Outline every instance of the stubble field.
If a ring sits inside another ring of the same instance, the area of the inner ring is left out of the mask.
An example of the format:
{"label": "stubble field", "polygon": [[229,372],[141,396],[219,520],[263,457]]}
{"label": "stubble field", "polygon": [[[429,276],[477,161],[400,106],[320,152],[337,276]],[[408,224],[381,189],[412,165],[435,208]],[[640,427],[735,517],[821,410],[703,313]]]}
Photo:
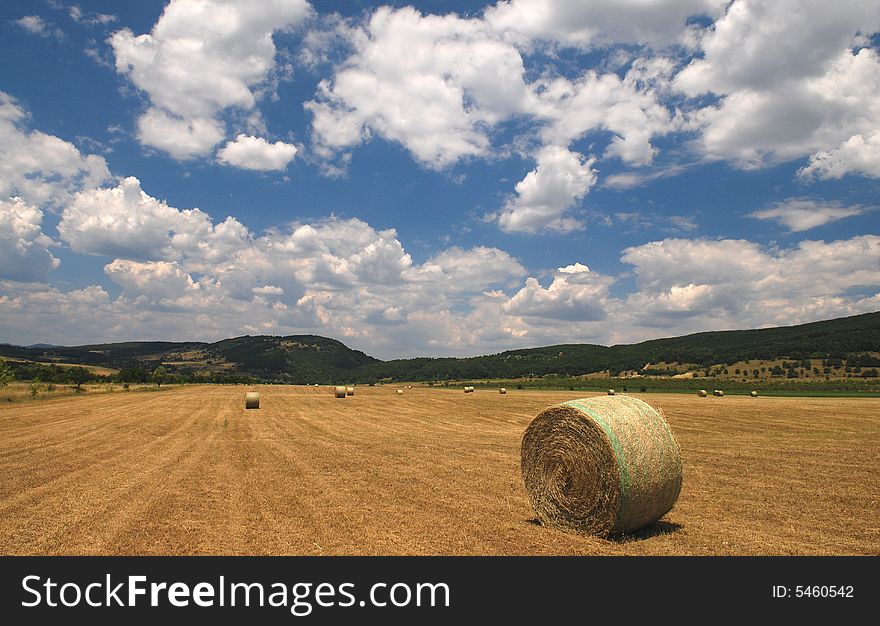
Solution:
{"label": "stubble field", "polygon": [[[358,388],[354,397],[334,399],[331,388],[295,387],[189,386],[151,394],[115,393],[0,406],[0,554],[71,554],[436,555],[623,555],[880,554],[880,399],[699,397],[679,394],[635,394],[664,412],[682,448],[685,483],[677,505],[662,521],[636,534],[607,540],[572,535],[537,525],[522,484],[519,466],[520,436],[532,418],[549,405],[590,393],[511,391],[505,396],[485,389],[466,395],[458,391],[415,388],[398,397],[393,387]],[[244,411],[244,392],[260,391],[261,409]]]}

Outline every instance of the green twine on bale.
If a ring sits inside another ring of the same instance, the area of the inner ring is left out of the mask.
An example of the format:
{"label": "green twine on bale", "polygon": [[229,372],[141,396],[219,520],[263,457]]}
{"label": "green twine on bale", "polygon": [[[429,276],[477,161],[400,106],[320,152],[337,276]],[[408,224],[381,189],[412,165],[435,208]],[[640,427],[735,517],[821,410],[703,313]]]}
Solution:
{"label": "green twine on bale", "polygon": [[550,407],[535,418],[523,435],[521,465],[527,492],[538,517],[543,523],[580,533],[604,536],[610,533],[633,531],[657,520],[672,508],[680,492],[682,477],[680,450],[665,419],[647,403],[630,396],[607,396],[570,401]]}

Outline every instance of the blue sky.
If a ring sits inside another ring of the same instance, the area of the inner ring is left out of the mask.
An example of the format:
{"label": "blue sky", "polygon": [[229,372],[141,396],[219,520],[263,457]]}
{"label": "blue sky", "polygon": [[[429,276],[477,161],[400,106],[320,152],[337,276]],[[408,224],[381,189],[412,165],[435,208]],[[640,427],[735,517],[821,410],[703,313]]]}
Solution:
{"label": "blue sky", "polygon": [[880,246],[877,193],[880,174],[880,9],[876,2],[670,0],[374,3],[348,2],[177,0],[171,2],[10,2],[0,10],[0,341],[67,343],[144,339],[211,340],[244,334],[321,333],[380,357],[475,354],[560,342],[620,343],[698,331],[793,324],[880,309]]}

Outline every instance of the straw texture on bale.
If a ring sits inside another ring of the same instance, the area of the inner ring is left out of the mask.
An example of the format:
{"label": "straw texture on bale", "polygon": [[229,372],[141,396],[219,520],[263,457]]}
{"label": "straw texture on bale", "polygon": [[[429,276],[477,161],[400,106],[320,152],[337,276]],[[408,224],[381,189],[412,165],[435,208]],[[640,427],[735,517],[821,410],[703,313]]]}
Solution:
{"label": "straw texture on bale", "polygon": [[346,395],[349,396],[353,396],[354,394],[354,387],[348,386],[350,387],[346,387]]}
{"label": "straw texture on bale", "polygon": [[758,392],[753,390],[753,391],[750,392],[750,396],[752,397],[756,397],[758,396]]}
{"label": "straw texture on bale", "polygon": [[499,393],[503,395],[507,393],[507,389],[502,387],[502,388],[499,389]]}
{"label": "straw texture on bale", "polygon": [[625,395],[574,400],[550,407],[535,417],[522,436],[521,469],[529,499],[542,523],[578,533],[603,536],[615,532],[629,532],[656,521],[670,510],[678,498],[682,481],[682,467],[679,447],[665,419],[648,404],[636,398]]}
{"label": "straw texture on bale", "polygon": [[724,394],[723,390],[714,390],[713,393],[713,395],[719,397],[723,397],[724,395]]}
{"label": "straw texture on bale", "polygon": [[260,394],[255,392],[247,392],[245,398],[245,409],[259,409],[260,403]]}
{"label": "straw texture on bale", "polygon": [[706,390],[701,389],[701,390],[698,391],[698,396],[701,397],[707,397],[708,394]]}
{"label": "straw texture on bale", "polygon": [[614,389],[610,389],[607,391],[607,395],[612,396],[616,395],[615,394],[615,390]]}
{"label": "straw texture on bale", "polygon": [[335,388],[335,397],[338,398],[345,398],[347,394],[346,389],[346,388],[342,386],[338,386],[336,387]]}

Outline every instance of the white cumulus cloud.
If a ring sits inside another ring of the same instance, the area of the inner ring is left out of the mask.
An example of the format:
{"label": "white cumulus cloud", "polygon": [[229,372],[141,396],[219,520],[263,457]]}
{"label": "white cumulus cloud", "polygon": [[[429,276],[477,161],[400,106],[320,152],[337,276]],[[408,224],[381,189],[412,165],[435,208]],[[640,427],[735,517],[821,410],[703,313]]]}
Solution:
{"label": "white cumulus cloud", "polygon": [[263,138],[239,134],[234,141],[230,141],[221,149],[217,153],[217,159],[222,163],[246,169],[267,171],[272,170],[280,171],[286,168],[297,152],[296,146],[279,141],[272,143]]}
{"label": "white cumulus cloud", "polygon": [[486,129],[513,115],[526,112],[533,96],[524,81],[523,61],[517,50],[499,39],[482,20],[462,18],[456,15],[423,15],[411,7],[397,10],[382,6],[374,12],[362,28],[353,28],[346,34],[355,51],[338,69],[332,79],[322,82],[316,99],[306,104],[313,116],[313,132],[318,145],[328,151],[350,148],[375,134],[404,146],[420,163],[435,169],[445,168],[463,158],[486,155],[491,151]]}
{"label": "white cumulus cloud", "polygon": [[[829,242],[805,240],[793,247],[776,251],[763,249],[759,244],[745,240],[667,239],[624,250],[621,261],[633,265],[639,290],[627,297],[627,309],[639,325],[687,328],[687,323],[702,328],[747,328],[765,325],[788,325],[875,310],[880,296],[880,235],[862,235],[850,239]],[[874,295],[861,295],[850,293],[855,288],[874,291]]]}
{"label": "white cumulus cloud", "polygon": [[231,216],[216,225],[208,214],[196,209],[176,209],[144,192],[137,178],[129,177],[121,181],[117,187],[84,190],[76,194],[62,212],[58,228],[61,239],[77,252],[149,260],[176,260],[187,259],[193,267],[219,262],[244,245],[249,236],[247,229]]}
{"label": "white cumulus cloud", "polygon": [[866,36],[880,31],[880,4],[872,0],[852,0],[833,4],[819,0],[736,0],[710,30],[705,30],[700,39],[702,53],[675,77],[674,86],[691,97],[711,93],[721,98],[717,103],[695,111],[690,120],[698,131],[696,144],[707,157],[728,160],[748,169],[811,155],[813,164],[805,171],[827,177],[838,177],[848,170],[871,172],[873,159],[864,138],[873,136],[880,122],[880,59],[875,49],[866,46]]}
{"label": "white cumulus cloud", "polygon": [[798,172],[803,178],[838,179],[848,174],[860,174],[867,177],[880,178],[880,129],[872,134],[863,135],[859,133],[853,135],[838,147],[827,150],[822,150],[812,155],[808,164]]}
{"label": "white cumulus cloud", "polygon": [[515,185],[516,197],[510,200],[497,218],[500,228],[507,232],[536,232],[542,230],[553,230],[565,232],[580,228],[584,225],[575,218],[566,216],[566,212],[585,196],[596,181],[596,173],[593,167],[596,158],[587,159],[580,154],[558,146],[547,146],[537,153],[537,167]]}
{"label": "white cumulus cloud", "polygon": [[9,95],[0,90],[0,199],[17,196],[29,203],[40,206],[48,204],[58,206],[66,202],[74,192],[80,189],[98,186],[111,177],[104,158],[94,155],[83,155],[74,145],[55,136],[34,130],[28,131],[25,124],[30,114]]}
{"label": "white cumulus cloud", "polygon": [[227,107],[250,111],[256,107],[258,89],[267,79],[274,67],[276,50],[271,34],[298,25],[311,14],[311,6],[304,0],[268,0],[260,2],[240,2],[232,0],[171,0],[149,34],[135,35],[128,27],[116,32],[109,38],[115,54],[117,71],[126,76],[150,97],[151,106],[138,122],[140,141],[163,150],[179,160],[207,154],[225,135],[224,123],[217,116]]}
{"label": "white cumulus cloud", "polygon": [[680,42],[686,35],[688,18],[695,16],[718,16],[728,0],[659,0],[648,2],[641,0],[582,0],[575,2],[568,0],[510,0],[499,2],[485,11],[486,20],[495,29],[525,43],[535,39],[584,48],[618,43],[633,44],[644,44],[661,47]]}
{"label": "white cumulus cloud", "polygon": [[7,201],[0,200],[0,278],[21,281],[37,281],[44,280],[50,272],[61,263],[48,249],[54,242],[42,232],[43,211],[27,204],[18,197]]}
{"label": "white cumulus cloud", "polygon": [[168,301],[199,288],[190,275],[182,270],[177,263],[165,261],[143,262],[117,259],[105,266],[104,271],[114,282],[123,287],[125,295],[129,297],[145,296],[152,301]]}
{"label": "white cumulus cloud", "polygon": [[596,321],[606,318],[610,306],[608,288],[615,282],[613,277],[604,276],[591,271],[586,265],[577,263],[560,269],[556,272],[550,285],[545,288],[533,276],[527,279],[524,287],[503,304],[503,311],[508,314],[522,316],[533,319],[560,320],[572,322]]}

